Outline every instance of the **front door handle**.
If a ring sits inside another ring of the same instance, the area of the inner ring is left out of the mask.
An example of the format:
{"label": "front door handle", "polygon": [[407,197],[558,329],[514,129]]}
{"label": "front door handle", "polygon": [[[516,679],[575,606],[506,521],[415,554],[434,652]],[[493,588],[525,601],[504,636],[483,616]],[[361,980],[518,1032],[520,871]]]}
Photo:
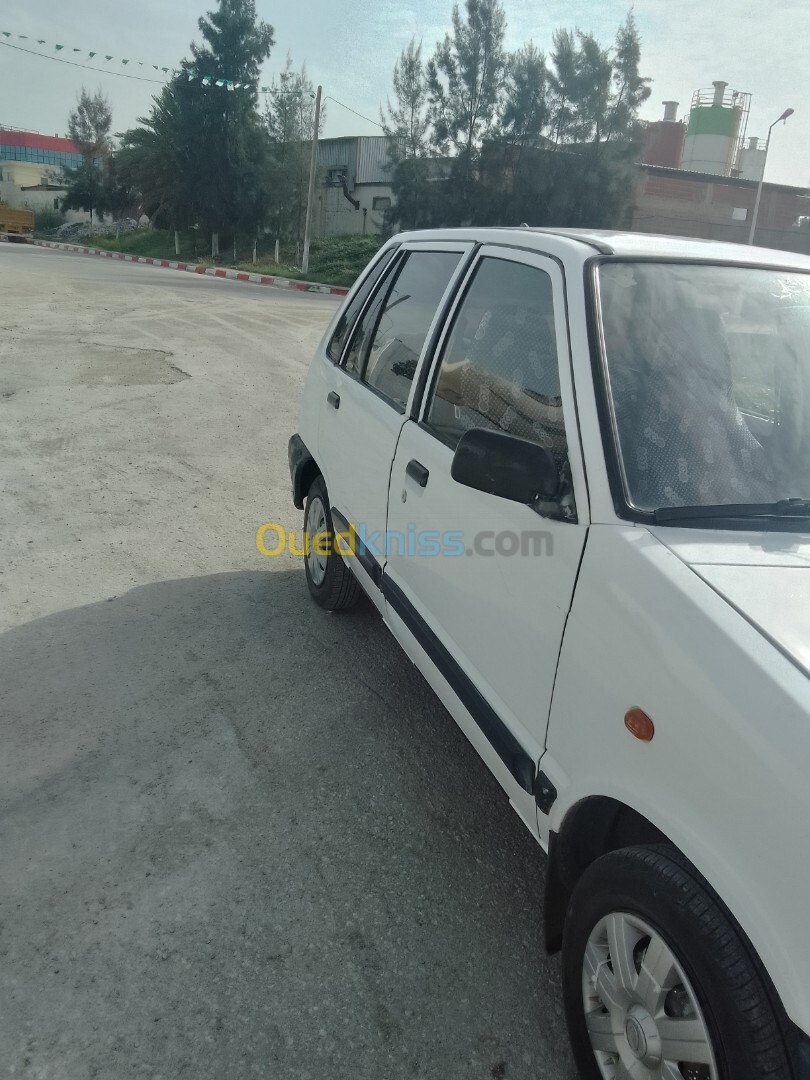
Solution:
{"label": "front door handle", "polygon": [[327,402],[336,409],[338,409],[340,405],[340,396],[334,391],[330,391],[327,396]]}
{"label": "front door handle", "polygon": [[429,470],[415,459],[411,459],[406,466],[406,474],[418,483],[421,488],[426,487],[429,477]]}

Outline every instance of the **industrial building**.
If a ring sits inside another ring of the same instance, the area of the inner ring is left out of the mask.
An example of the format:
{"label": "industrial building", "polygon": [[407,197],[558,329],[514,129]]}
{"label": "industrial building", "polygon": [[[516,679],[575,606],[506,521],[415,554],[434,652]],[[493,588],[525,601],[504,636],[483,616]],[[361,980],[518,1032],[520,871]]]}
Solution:
{"label": "industrial building", "polygon": [[[725,81],[717,80],[708,88],[694,91],[687,117],[678,119],[678,101],[665,100],[663,118],[647,125],[635,177],[632,228],[638,231],[691,236],[746,243],[758,184],[764,173],[766,152],[764,140],[748,134],[751,94],[730,89]],[[386,226],[386,213],[394,203],[389,139],[383,135],[322,139],[318,145],[318,176],[313,213],[313,235],[380,234]],[[67,139],[0,126],[0,198],[13,208],[61,208],[65,193],[61,170],[81,163],[79,148]],[[755,243],[810,254],[810,198],[807,188],[763,182]],[[66,220],[87,220],[87,214],[70,211]]]}
{"label": "industrial building", "polygon": [[391,207],[393,199],[389,153],[389,139],[383,135],[323,139],[318,142],[318,158],[320,181],[317,190],[313,221],[313,235],[358,234],[379,234],[383,230],[386,210]]}
{"label": "industrial building", "polygon": [[[79,148],[69,139],[12,128],[0,128],[0,198],[12,208],[37,210],[44,209],[60,209],[66,192],[63,176],[64,167],[75,168],[82,162]],[[82,212],[71,212],[66,220],[85,220],[87,216]]]}
{"label": "industrial building", "polygon": [[[742,243],[747,242],[758,182],[763,178],[766,150],[764,141],[747,133],[751,94],[728,89],[728,83],[718,80],[709,88],[694,91],[687,120],[677,119],[678,101],[665,101],[663,119],[647,125],[637,173],[632,228],[638,231],[691,236]],[[764,182],[756,229],[755,244],[810,254],[810,229],[801,226],[810,216],[810,193],[807,188]]]}
{"label": "industrial building", "polygon": [[[765,141],[748,134],[751,94],[728,88],[728,82],[717,80],[708,89],[695,90],[686,119],[678,119],[678,101],[665,101],[663,119],[646,125],[645,136],[636,171],[632,228],[639,231],[691,236],[746,243],[758,184],[765,165]],[[324,139],[318,145],[319,176],[313,224],[315,235],[380,233],[385,225],[385,211],[394,204],[388,140],[385,136]],[[810,193],[807,188],[764,182],[756,232],[757,244],[810,253],[810,230],[799,226],[810,214]]]}
{"label": "industrial building", "polygon": [[751,94],[729,89],[726,81],[716,80],[710,89],[701,89],[694,92],[687,121],[677,119],[678,101],[664,101],[664,115],[662,120],[647,125],[642,159],[645,164],[681,169],[686,171],[760,181],[765,165],[765,147],[757,137],[749,137],[747,133]]}

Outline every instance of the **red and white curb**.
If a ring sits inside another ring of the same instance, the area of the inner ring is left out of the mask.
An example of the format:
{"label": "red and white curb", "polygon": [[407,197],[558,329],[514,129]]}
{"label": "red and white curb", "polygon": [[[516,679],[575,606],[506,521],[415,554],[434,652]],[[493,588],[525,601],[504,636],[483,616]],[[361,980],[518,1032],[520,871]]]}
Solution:
{"label": "red and white curb", "polygon": [[100,256],[112,259],[190,272],[209,276],[253,283],[272,287],[325,295],[344,296],[349,292],[348,288],[332,286],[280,277],[276,277],[226,268],[211,267],[198,264],[144,257],[98,249],[35,239],[31,242],[37,246]]}

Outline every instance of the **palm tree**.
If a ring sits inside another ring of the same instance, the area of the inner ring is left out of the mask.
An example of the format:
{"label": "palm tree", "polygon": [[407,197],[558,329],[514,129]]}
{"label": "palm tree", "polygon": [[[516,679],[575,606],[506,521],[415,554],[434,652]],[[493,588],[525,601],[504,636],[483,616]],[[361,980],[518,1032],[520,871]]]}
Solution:
{"label": "palm tree", "polygon": [[169,84],[155,98],[150,116],[138,120],[139,127],[126,131],[121,137],[121,147],[117,155],[117,168],[121,182],[131,190],[140,213],[148,215],[152,225],[164,218],[175,232],[175,251],[179,254],[178,228],[188,224],[194,219],[193,181],[189,174],[188,156],[185,152],[184,126],[181,121],[179,103],[173,85]]}

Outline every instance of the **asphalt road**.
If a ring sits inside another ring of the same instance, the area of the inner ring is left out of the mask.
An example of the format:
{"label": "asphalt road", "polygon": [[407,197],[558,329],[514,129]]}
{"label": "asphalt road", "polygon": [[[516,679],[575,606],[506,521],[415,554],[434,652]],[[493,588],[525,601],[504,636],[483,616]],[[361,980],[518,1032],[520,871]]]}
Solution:
{"label": "asphalt road", "polygon": [[31,247],[0,244],[0,740],[0,1075],[55,1080],[94,1078],[332,1080],[559,1080],[572,1077],[560,1007],[558,960],[543,956],[541,916],[544,858],[465,739],[367,603],[344,615],[324,614],[308,600],[300,559],[263,559],[253,543],[258,524],[271,520],[300,529],[302,516],[290,504],[286,448],[308,359],[337,301]]}

